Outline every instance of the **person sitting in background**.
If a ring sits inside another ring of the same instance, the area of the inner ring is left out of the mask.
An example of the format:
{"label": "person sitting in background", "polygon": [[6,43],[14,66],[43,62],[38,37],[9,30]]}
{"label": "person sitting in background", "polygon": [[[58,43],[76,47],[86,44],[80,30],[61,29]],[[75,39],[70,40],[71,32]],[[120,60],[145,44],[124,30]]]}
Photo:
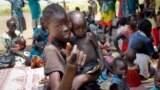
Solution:
{"label": "person sitting in background", "polygon": [[25,56],[25,52],[24,52],[26,45],[26,41],[20,33],[20,31],[16,30],[16,24],[14,20],[14,18],[12,18],[6,21],[8,22],[6,24],[9,30],[6,32],[2,34],[2,38],[5,50],[4,51],[4,55],[8,55],[12,54],[15,55],[16,59],[16,61],[21,61],[19,62],[25,63],[26,61],[27,60],[28,60],[27,56]]}
{"label": "person sitting in background", "polygon": [[32,45],[32,49],[30,55],[30,59],[31,59],[36,55],[40,57],[41,58],[43,58],[43,50],[45,46],[47,43],[47,41],[49,33],[44,24],[43,19],[43,18],[40,19],[41,27],[34,30],[33,40]]}

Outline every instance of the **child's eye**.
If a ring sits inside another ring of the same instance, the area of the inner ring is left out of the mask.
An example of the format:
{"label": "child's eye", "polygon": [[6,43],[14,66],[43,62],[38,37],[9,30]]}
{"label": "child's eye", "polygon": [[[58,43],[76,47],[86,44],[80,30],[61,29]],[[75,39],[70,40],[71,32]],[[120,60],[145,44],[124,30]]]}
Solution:
{"label": "child's eye", "polygon": [[59,29],[62,27],[61,23],[60,25],[59,23],[56,27]]}

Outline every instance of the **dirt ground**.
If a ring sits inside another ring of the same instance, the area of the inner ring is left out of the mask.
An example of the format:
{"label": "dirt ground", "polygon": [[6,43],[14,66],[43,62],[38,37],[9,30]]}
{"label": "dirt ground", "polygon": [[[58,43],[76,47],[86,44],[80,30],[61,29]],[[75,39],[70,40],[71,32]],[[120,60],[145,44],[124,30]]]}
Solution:
{"label": "dirt ground", "polygon": [[[24,38],[27,40],[27,46],[30,46],[32,41],[32,38],[31,40],[33,33],[32,27],[31,14],[29,13],[24,13],[25,18],[27,26],[27,31],[26,29],[23,33]],[[10,15],[3,15],[5,16],[0,16],[0,35],[1,37],[3,33],[8,30],[7,26],[6,25],[6,21],[12,16]],[[2,38],[0,38],[0,51],[4,50],[4,47],[2,42]]]}

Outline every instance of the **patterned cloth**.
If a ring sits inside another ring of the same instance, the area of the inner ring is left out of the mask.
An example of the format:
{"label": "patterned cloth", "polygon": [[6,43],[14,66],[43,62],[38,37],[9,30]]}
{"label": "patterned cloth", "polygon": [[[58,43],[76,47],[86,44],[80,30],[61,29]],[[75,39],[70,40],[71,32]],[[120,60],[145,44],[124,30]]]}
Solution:
{"label": "patterned cloth", "polygon": [[114,19],[116,15],[115,10],[115,1],[113,0],[106,0],[108,1],[104,0],[103,0],[102,9],[102,22],[104,22],[108,24],[111,24],[111,25],[108,26],[111,26],[112,25],[112,20]]}
{"label": "patterned cloth", "polygon": [[124,15],[126,17],[131,16],[136,14],[136,0],[120,0],[119,10],[118,17],[118,18],[122,18]]}
{"label": "patterned cloth", "polygon": [[21,38],[23,37],[21,33],[20,35],[20,33],[17,29],[15,32],[17,36],[18,37],[12,38],[6,33],[8,32],[3,33],[1,37],[3,41],[4,47],[5,47],[4,50],[5,48],[4,53],[7,55],[11,54],[10,53],[8,48],[6,47],[11,46],[15,46],[17,41]]}

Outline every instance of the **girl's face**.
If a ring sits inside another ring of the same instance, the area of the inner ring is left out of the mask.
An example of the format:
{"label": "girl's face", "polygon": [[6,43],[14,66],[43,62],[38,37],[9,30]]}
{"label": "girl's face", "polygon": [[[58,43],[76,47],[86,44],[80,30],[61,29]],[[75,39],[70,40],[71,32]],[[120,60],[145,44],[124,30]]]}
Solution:
{"label": "girl's face", "polygon": [[78,23],[80,24],[72,24],[73,26],[72,31],[73,29],[73,33],[76,37],[80,38],[85,36],[87,31],[87,29],[85,23],[80,23],[82,24]]}
{"label": "girl's face", "polygon": [[52,17],[51,18],[49,21],[47,26],[51,36],[58,40],[63,42],[67,42],[68,41],[70,36],[70,32],[69,28],[70,24],[69,26],[70,22],[69,23],[68,19],[66,15],[62,15],[64,16],[58,18]]}
{"label": "girl's face", "polygon": [[118,61],[117,64],[117,66],[115,66],[115,70],[117,75],[122,78],[125,78],[126,77],[127,69],[127,63],[126,63],[123,61]]}

